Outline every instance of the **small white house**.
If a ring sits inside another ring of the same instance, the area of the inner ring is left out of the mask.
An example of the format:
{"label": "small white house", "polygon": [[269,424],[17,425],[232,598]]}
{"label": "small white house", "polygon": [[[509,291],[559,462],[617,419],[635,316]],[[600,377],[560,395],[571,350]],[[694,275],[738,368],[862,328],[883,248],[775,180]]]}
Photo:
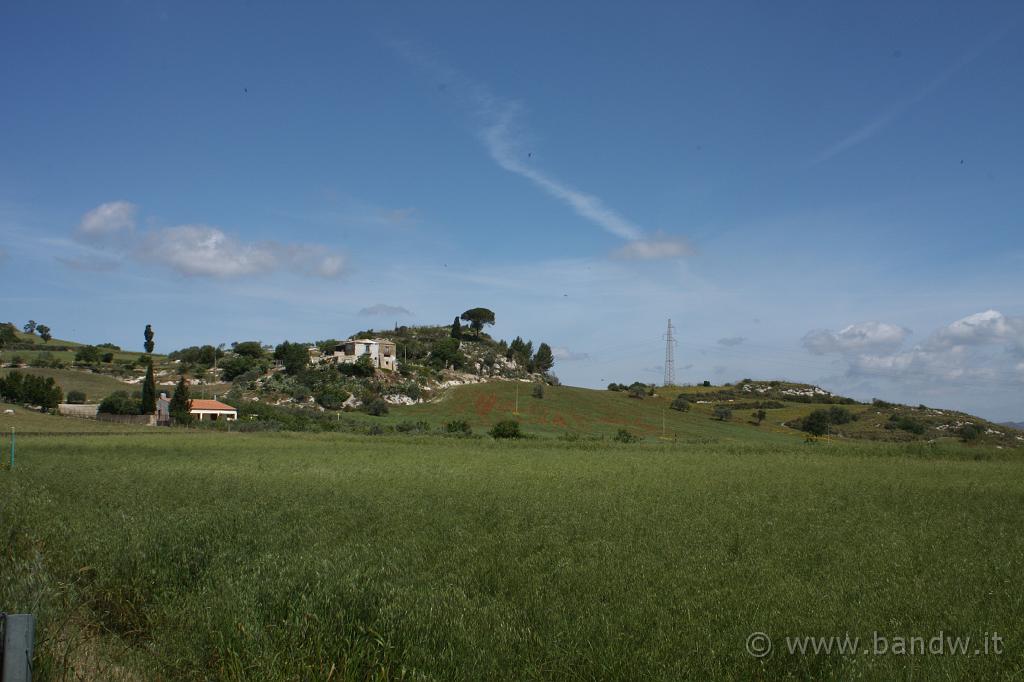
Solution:
{"label": "small white house", "polygon": [[[220,420],[235,421],[238,417],[237,409],[216,400],[202,399],[192,399],[190,403],[190,414],[199,421],[216,421]],[[166,394],[162,394],[157,401],[157,424],[166,425],[171,424],[170,409],[170,399]]]}

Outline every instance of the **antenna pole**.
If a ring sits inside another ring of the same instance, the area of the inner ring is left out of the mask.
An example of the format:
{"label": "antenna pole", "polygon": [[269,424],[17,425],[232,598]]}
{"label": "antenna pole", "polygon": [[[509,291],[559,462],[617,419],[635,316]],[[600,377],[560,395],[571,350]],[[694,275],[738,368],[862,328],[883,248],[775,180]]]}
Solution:
{"label": "antenna pole", "polygon": [[666,341],[666,345],[664,367],[664,385],[667,386],[675,385],[674,356],[674,352],[676,341],[674,334],[674,328],[670,319],[668,319],[667,331],[664,337]]}

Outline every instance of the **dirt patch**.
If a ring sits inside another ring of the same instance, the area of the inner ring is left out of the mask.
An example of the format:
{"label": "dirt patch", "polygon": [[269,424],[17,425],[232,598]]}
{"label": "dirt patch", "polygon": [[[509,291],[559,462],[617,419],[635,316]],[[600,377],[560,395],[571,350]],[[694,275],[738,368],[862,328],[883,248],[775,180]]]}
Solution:
{"label": "dirt patch", "polygon": [[493,410],[498,400],[497,396],[494,394],[485,394],[477,397],[475,401],[475,410],[478,416],[485,417],[489,415]]}

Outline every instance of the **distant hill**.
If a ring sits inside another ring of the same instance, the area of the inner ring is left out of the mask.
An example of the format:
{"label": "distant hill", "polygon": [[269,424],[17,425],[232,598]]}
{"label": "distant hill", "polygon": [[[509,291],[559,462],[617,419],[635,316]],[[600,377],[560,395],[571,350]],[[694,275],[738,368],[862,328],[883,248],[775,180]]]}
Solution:
{"label": "distant hill", "polygon": [[1019,422],[1002,422],[1000,425],[1024,431],[1024,420]]}

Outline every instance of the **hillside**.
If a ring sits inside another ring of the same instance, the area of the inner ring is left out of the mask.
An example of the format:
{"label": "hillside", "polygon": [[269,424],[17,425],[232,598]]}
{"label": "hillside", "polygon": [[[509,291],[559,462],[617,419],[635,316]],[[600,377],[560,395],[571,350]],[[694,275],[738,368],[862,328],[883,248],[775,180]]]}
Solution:
{"label": "hillside", "polygon": [[[1024,434],[1012,426],[997,424],[960,412],[923,406],[911,407],[877,400],[866,405],[807,384],[745,379],[735,384],[667,387],[638,384],[611,384],[608,391],[559,386],[553,374],[535,371],[532,342],[496,340],[484,332],[464,331],[457,342],[451,338],[451,327],[441,325],[360,331],[349,338],[385,338],[395,341],[400,370],[396,372],[373,371],[363,376],[343,366],[309,364],[291,374],[279,351],[249,341],[223,353],[205,345],[154,357],[159,390],[169,390],[183,370],[192,377],[195,397],[220,397],[240,407],[255,403],[326,413],[358,410],[383,403],[375,417],[354,412],[350,417],[387,428],[410,422],[425,422],[435,429],[450,421],[464,421],[479,433],[506,419],[518,420],[527,434],[568,438],[616,436],[621,428],[641,438],[711,438],[742,439],[787,438],[890,441],[967,442],[1014,448],[1024,446]],[[10,363],[20,360],[19,371],[54,378],[64,391],[84,391],[89,402],[97,402],[117,390],[137,391],[144,371],[143,354],[107,347],[105,361],[85,363],[74,358],[86,345],[54,338],[46,345],[38,336],[18,333],[15,350],[5,349],[0,377],[13,369]],[[316,347],[329,352],[338,341],[292,344],[296,348]],[[216,373],[212,367],[214,355],[222,359]],[[263,407],[253,420],[269,418]]]}

